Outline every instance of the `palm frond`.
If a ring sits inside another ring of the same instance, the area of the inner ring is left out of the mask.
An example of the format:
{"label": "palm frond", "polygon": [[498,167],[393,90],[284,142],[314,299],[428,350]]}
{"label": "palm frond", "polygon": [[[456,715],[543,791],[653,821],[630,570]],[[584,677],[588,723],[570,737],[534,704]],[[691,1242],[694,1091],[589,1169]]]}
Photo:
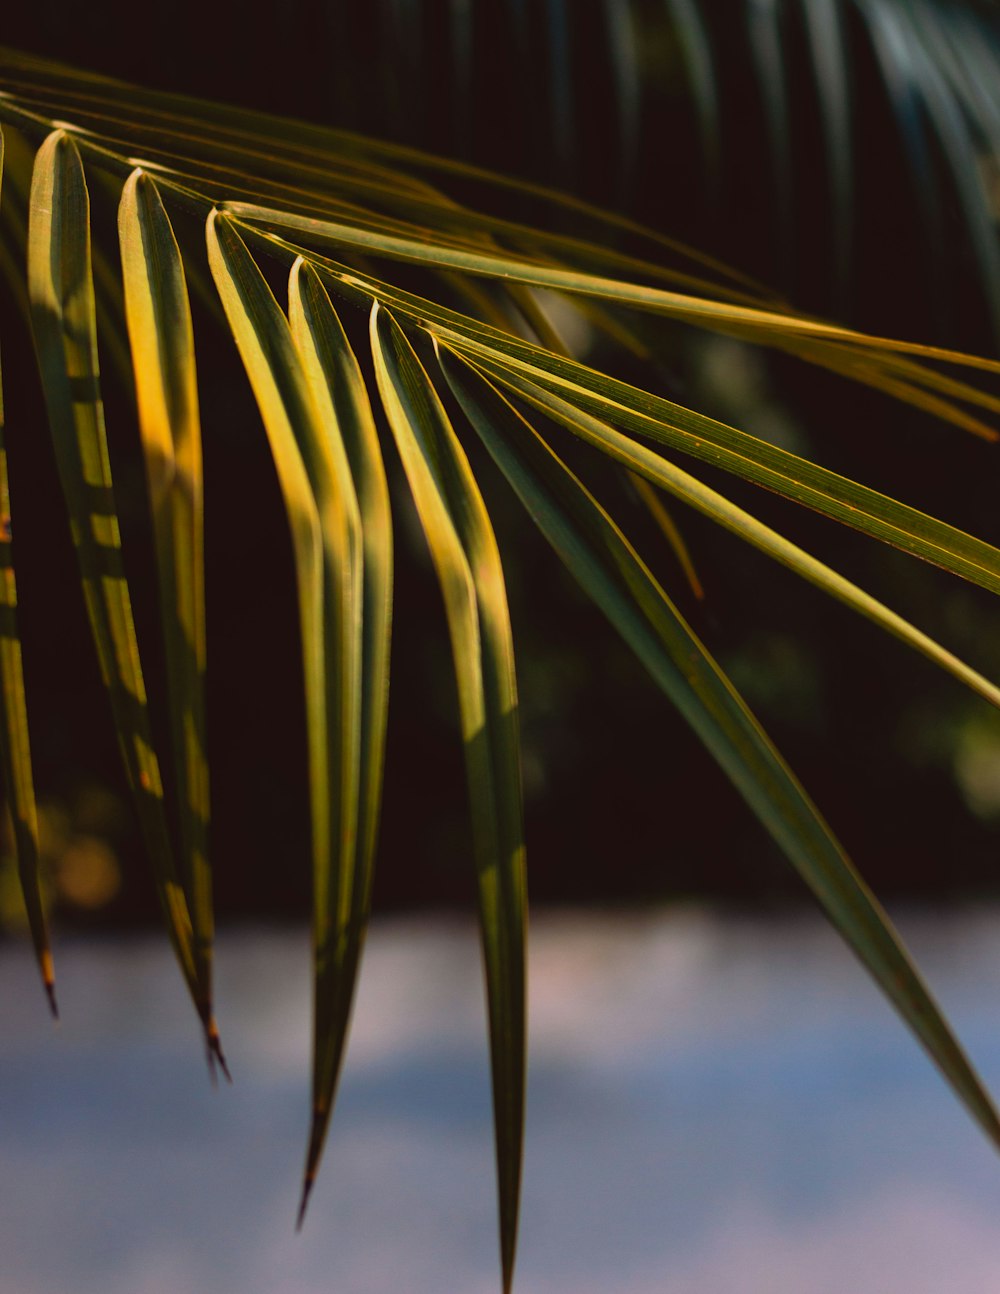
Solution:
{"label": "palm frond", "polygon": [[[99,658],[172,939],[214,1055],[222,1060],[211,1011],[212,914],[204,686],[206,652],[201,434],[188,282],[215,301],[223,330],[234,341],[260,411],[291,536],[299,614],[302,678],[274,683],[301,695],[305,713],[313,892],[313,1049],[312,1108],[300,1221],[319,1165],[345,1049],[371,897],[385,746],[393,569],[392,525],[380,427],[394,443],[444,596],[468,779],[490,1035],[503,1281],[509,1289],[514,1266],[524,1115],[525,1027],[525,854],[513,642],[501,556],[470,451],[480,440],[536,525],[748,802],[985,1132],[1000,1145],[1000,1125],[990,1099],[883,911],[742,698],[657,582],[616,520],[549,442],[549,426],[603,468],[627,468],[666,528],[657,489],[669,493],[916,649],[995,706],[1000,689],[945,647],[744,507],[671,461],[673,452],[790,500],[998,594],[1000,549],[899,501],[662,395],[585,361],[561,332],[555,301],[611,349],[648,356],[671,329],[695,327],[774,348],[992,438],[1000,400],[982,384],[1000,373],[1000,362],[918,342],[869,335],[788,309],[749,280],[627,219],[399,146],[150,91],[0,50],[0,123],[34,155],[26,233],[16,211],[0,207],[13,264],[26,241],[31,316],[58,464]],[[145,460],[160,600],[176,806],[163,788],[124,566],[101,394],[98,344],[120,327],[131,356],[121,379],[135,390],[137,441]],[[17,639],[6,629],[0,654],[11,803],[25,825],[21,870],[40,959],[48,956],[34,878],[31,785]],[[567,232],[496,219],[461,196],[463,185],[521,194],[576,222]],[[104,257],[99,311],[88,178],[117,201],[122,277]],[[174,229],[204,226],[209,272]],[[762,49],[778,50],[777,10],[762,5]],[[352,346],[353,316],[368,319],[371,360]],[[626,134],[635,111],[619,67],[620,117]],[[634,57],[630,30],[616,28],[618,63]],[[817,33],[838,21],[833,0],[816,10]],[[570,21],[568,7],[549,6],[553,34]],[[675,21],[693,23],[691,8],[673,3]]]}

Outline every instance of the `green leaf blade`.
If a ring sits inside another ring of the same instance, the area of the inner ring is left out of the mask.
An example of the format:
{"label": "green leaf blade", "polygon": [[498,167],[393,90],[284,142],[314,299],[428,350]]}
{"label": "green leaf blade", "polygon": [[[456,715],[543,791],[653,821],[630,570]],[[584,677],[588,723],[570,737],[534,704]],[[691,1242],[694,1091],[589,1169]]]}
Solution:
{"label": "green leaf blade", "polygon": [[[312,1107],[300,1222],[318,1169],[345,1047],[363,932],[358,902],[367,899],[371,880],[358,877],[358,821],[361,778],[363,549],[356,492],[337,437],[336,416],[314,344],[312,307],[296,267],[291,282],[292,324],[285,316],[238,233],[225,217],[213,212],[207,227],[210,269],[263,418],[291,530],[300,612],[312,827],[314,1000]],[[384,725],[384,711],[374,717]]]}
{"label": "green leaf blade", "polygon": [[61,129],[48,136],[37,153],[31,187],[28,242],[28,274],[33,330],[48,408],[56,458],[78,558],[87,608],[104,683],[108,690],[119,741],[173,946],[205,1031],[209,1055],[222,1059],[217,1029],[196,970],[191,919],[174,858],[167,825],[159,767],[153,741],[127,583],[123,565],[100,388],[93,282],[90,265],[89,197],[76,143]]}
{"label": "green leaf blade", "polygon": [[526,893],[517,704],[511,633],[500,558],[486,511],[465,455],[426,372],[394,319],[375,305],[371,319],[372,347],[379,390],[442,588],[452,644],[472,813],[490,1028],[503,1280],[505,1291],[510,1289],[515,1254],[524,1122]]}
{"label": "green leaf blade", "polygon": [[617,461],[632,472],[667,491],[916,650],[994,706],[1000,709],[1000,688],[871,595],[714,490],[642,444],[537,385],[495,364],[481,361],[481,371],[527,401],[593,447]]}
{"label": "green leaf blade", "polygon": [[536,523],[572,573],[624,637],[655,680],[682,713],[820,901],[831,920],[900,1014],[976,1121],[995,1144],[1000,1145],[1000,1122],[992,1103],[884,913],[839,846],[819,814],[741,699],[652,577],[619,529],[546,443],[486,379],[460,357],[441,354],[444,374],[467,416]]}
{"label": "green leaf blade", "polygon": [[[289,282],[290,331],[319,415],[322,437],[311,448],[310,476],[326,531],[325,606],[329,649],[337,667],[329,694],[330,740],[339,742],[340,793],[333,795],[334,835],[339,841],[338,883],[329,889],[325,906],[316,905],[314,939],[317,949],[331,948],[331,956],[317,958],[317,1045],[314,1061],[313,1117],[299,1218],[301,1224],[318,1167],[336,1093],[369,913],[383,770],[388,691],[388,661],[391,603],[391,525],[385,476],[372,415],[357,361],[319,277],[302,261],[294,263]],[[365,514],[359,505],[355,471],[371,512]]]}
{"label": "green leaf blade", "polygon": [[206,657],[204,573],[204,491],[193,331],[184,270],[173,231],[154,182],[138,169],[125,184],[119,208],[119,235],[123,273],[125,314],[137,395],[139,424],[146,466],[160,594],[172,734],[180,812],[181,853],[185,895],[192,917],[195,967],[202,993],[211,1003],[214,926],[211,870],[208,853],[209,789],[204,701]]}
{"label": "green leaf blade", "polygon": [[[38,825],[29,738],[20,638],[17,621],[17,592],[12,550],[11,512],[2,379],[0,375],[0,751],[5,795],[10,808],[17,868],[31,936],[43,984],[53,1017],[58,1016],[51,942],[40,889]],[[3,132],[0,128],[0,194],[2,189],[5,148]]]}

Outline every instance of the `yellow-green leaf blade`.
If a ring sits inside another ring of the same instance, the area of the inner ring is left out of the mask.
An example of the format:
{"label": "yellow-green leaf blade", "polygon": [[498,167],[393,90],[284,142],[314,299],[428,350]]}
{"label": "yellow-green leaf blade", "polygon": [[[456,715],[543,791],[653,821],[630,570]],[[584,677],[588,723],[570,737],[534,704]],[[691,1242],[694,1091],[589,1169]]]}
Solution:
{"label": "yellow-green leaf blade", "polygon": [[527,358],[529,347],[513,342],[485,343],[451,329],[435,326],[434,332],[477,363],[493,364],[529,381],[602,420],[708,462],[956,574],[995,593],[1000,593],[1000,550],[914,508],[752,436],[565,359],[536,352]]}
{"label": "yellow-green leaf blade", "polygon": [[195,965],[201,991],[211,1006],[214,926],[211,871],[208,854],[209,786],[204,704],[205,636],[203,475],[193,332],[184,271],[173,231],[153,180],[136,170],[123,188],[118,215],[126,318],[149,491],[161,603],[174,760],[177,771],[183,887],[192,918]]}
{"label": "yellow-green leaf blade", "polygon": [[373,717],[365,708],[364,650],[365,556],[361,514],[344,435],[355,445],[360,437],[367,448],[371,414],[362,389],[341,389],[356,362],[321,283],[302,261],[294,263],[289,280],[289,318],[291,334],[318,416],[314,430],[307,429],[303,438],[304,457],[317,505],[324,542],[324,613],[328,655],[328,740],[338,747],[331,760],[331,827],[336,860],[331,877],[317,877],[314,925],[316,959],[313,1110],[299,1219],[301,1225],[322,1154],[340,1073],[368,913],[373,852],[366,849],[365,822],[360,822],[362,788],[370,796],[374,777],[377,815],[382,767],[363,766],[363,748],[384,748],[385,707],[374,716],[382,731],[366,733],[365,726]]}
{"label": "yellow-green leaf blade", "polygon": [[289,230],[322,245],[346,247],[398,260],[583,295],[709,326],[737,327],[764,342],[775,336],[857,344],[876,350],[888,350],[940,360],[1000,373],[1000,361],[891,338],[877,337],[796,314],[763,309],[704,296],[697,296],[528,261],[516,256],[493,254],[475,249],[446,246],[246,203],[232,202],[225,208],[235,216],[276,231]]}
{"label": "yellow-green leaf blade", "polygon": [[503,1276],[505,1290],[510,1288],[515,1252],[524,1120],[525,1020],[525,878],[517,704],[511,633],[501,563],[490,523],[467,459],[429,379],[407,339],[389,315],[375,306],[371,315],[371,337],[378,387],[442,587],[452,644],[471,805],[489,1011]]}
{"label": "yellow-green leaf blade", "polygon": [[519,395],[599,451],[611,457],[642,478],[666,490],[910,646],[994,705],[1000,709],[1000,688],[865,591],[714,490],[647,447],[524,378],[504,370],[501,366],[482,361],[481,371]]}
{"label": "yellow-green leaf blade", "polygon": [[[360,943],[353,928],[359,782],[361,633],[360,618],[361,546],[357,532],[356,501],[337,474],[329,401],[311,381],[291,327],[241,238],[227,219],[213,212],[206,226],[210,269],[264,421],[291,530],[297,583],[302,644],[312,832],[314,984],[313,1101],[301,1219],[323,1145],[345,1041]],[[296,274],[292,289],[298,318],[302,303]]]}
{"label": "yellow-green leaf blade", "polygon": [[[58,1016],[50,938],[39,885],[39,860],[38,827],[29,740],[20,638],[17,623],[17,592],[12,550],[12,529],[2,380],[0,376],[0,755],[2,759],[4,790],[10,808],[18,872],[30,931],[43,983],[53,1015]],[[0,187],[3,179],[4,135],[0,129]]]}
{"label": "yellow-green leaf blade", "polygon": [[[319,270],[352,294],[383,301],[396,312],[422,325],[430,325],[434,334],[478,363],[492,360],[605,421],[712,464],[971,581],[995,593],[1000,593],[1000,550],[940,520],[758,438],[568,358],[553,353],[428,300],[314,254],[311,258]],[[260,235],[275,251],[293,258],[303,250],[274,235]]]}
{"label": "yellow-green leaf blade", "polygon": [[89,197],[77,147],[62,130],[47,137],[37,155],[32,178],[28,242],[28,273],[33,329],[61,481],[82,576],[85,598],[103,679],[108,689],[126,771],[133,793],[171,939],[206,1033],[210,1054],[219,1055],[218,1035],[196,974],[191,921],[169,839],[159,767],[152,739],[144,684],[122,556],[101,397],[93,286],[90,264]]}
{"label": "yellow-green leaf blade", "polygon": [[805,793],[746,706],[658,585],[617,526],[538,434],[486,380],[458,358],[442,354],[442,368],[463,409],[534,520],[574,576],[620,632],[653,677],[689,723],[814,892],[827,913],[988,1136],[1000,1145],[1000,1122],[988,1096],[885,915]]}

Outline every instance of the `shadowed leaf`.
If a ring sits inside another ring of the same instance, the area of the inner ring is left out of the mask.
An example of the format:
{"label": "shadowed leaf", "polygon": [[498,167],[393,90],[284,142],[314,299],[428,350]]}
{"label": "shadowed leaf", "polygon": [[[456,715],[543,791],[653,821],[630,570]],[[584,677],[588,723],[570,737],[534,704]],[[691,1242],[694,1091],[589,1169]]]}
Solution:
{"label": "shadowed leaf", "polygon": [[[2,381],[0,377],[0,618],[0,755],[5,796],[10,809],[18,872],[30,931],[43,983],[53,1016],[58,1016],[50,941],[39,885],[38,826],[30,750],[20,642],[17,623],[17,593],[12,551],[12,525],[7,460]],[[0,194],[2,190],[4,162],[4,134],[0,129]]]}
{"label": "shadowed leaf", "polygon": [[525,875],[517,704],[510,624],[500,558],[489,519],[469,464],[428,376],[402,331],[387,313],[373,306],[371,336],[379,390],[441,585],[451,637],[470,796],[489,1011],[504,1289],[511,1287],[515,1251],[523,1137],[525,1064]]}
{"label": "shadowed leaf", "polygon": [[683,715],[803,877],[829,916],[991,1140],[1000,1146],[1000,1122],[985,1091],[899,941],[885,913],[855,871],[822,818],[735,690],[655,581],[619,528],[538,434],[489,383],[466,364],[444,352],[441,367],[465,413],[537,525],[581,585],[613,623],[659,685]]}
{"label": "shadowed leaf", "polygon": [[203,689],[206,660],[203,538],[204,516],[202,460],[193,332],[184,271],[174,234],[153,180],[137,169],[125,184],[119,209],[119,230],[124,286],[124,301],[151,509],[161,603],[174,760],[177,772],[183,887],[192,918],[195,969],[201,992],[210,1007],[212,992],[212,950],[214,931],[211,870],[208,857],[209,787]]}
{"label": "shadowed leaf", "polygon": [[[313,947],[314,954],[313,1103],[304,1187],[299,1219],[301,1223],[325,1137],[346,1036],[370,887],[368,873],[359,877],[359,860],[369,868],[374,828],[366,801],[364,853],[359,856],[358,819],[361,780],[363,549],[356,494],[337,427],[337,416],[322,364],[327,352],[318,350],[312,329],[329,326],[310,284],[303,285],[298,267],[293,267],[291,327],[241,238],[226,218],[213,211],[206,226],[210,268],[264,421],[291,530],[298,591],[308,747],[314,890]],[[366,756],[381,763],[382,731],[369,734]],[[368,718],[384,727],[384,698],[369,699]],[[377,775],[367,768],[364,793],[377,796]],[[376,661],[388,649],[382,641],[375,646]]]}
{"label": "shadowed leaf", "polygon": [[48,137],[37,154],[32,182],[28,242],[28,274],[34,334],[48,408],[57,463],[82,576],[85,598],[104,683],[109,691],[118,737],[174,948],[204,1026],[209,1053],[221,1057],[218,1036],[204,984],[198,982],[190,917],[170,844],[159,766],[152,739],[143,678],[123,563],[101,398],[93,288],[90,265],[89,199],[80,158],[74,141],[61,129]]}
{"label": "shadowed leaf", "polygon": [[338,885],[319,875],[313,927],[317,958],[313,1117],[299,1220],[301,1226],[326,1135],[344,1052],[358,968],[368,921],[381,794],[387,712],[392,565],[391,523],[387,485],[372,413],[358,364],[323,286],[310,266],[299,260],[293,267],[289,285],[290,328],[320,417],[322,442],[308,448],[306,461],[321,519],[343,515],[343,530],[326,541],[324,569],[328,642],[332,655],[330,713],[332,742],[339,740],[340,793],[331,790],[338,863],[333,873]]}
{"label": "shadowed leaf", "polygon": [[863,590],[706,485],[648,448],[531,382],[505,371],[502,366],[479,360],[481,371],[522,397],[595,448],[615,459],[641,478],[651,481],[768,555],[927,657],[996,707],[1000,709],[1000,689],[947,650]]}

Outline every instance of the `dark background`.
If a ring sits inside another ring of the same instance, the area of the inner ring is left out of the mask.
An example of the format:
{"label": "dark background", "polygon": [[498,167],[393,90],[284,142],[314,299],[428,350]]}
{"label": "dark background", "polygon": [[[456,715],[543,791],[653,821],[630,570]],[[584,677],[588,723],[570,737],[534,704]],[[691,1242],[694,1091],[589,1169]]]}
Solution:
{"label": "dark background", "polygon": [[[683,5],[372,3],[148,7],[113,0],[96,9],[40,4],[0,19],[0,41],[140,82],[379,134],[554,183],[645,220],[770,282],[801,306],[874,330],[995,354],[990,280],[975,249],[954,166],[926,110],[908,118],[858,10],[843,3],[850,183],[833,162],[824,107],[831,93],[809,52],[808,0],[765,6],[732,2],[699,6],[711,73],[711,111],[699,110],[679,19]],[[883,894],[952,896],[996,893],[1000,782],[1000,728],[989,709],[925,661],[699,518],[678,514],[708,596],[694,600],[661,538],[621,483],[605,471],[590,478],[768,728],[872,884]],[[521,687],[531,893],[536,900],[608,903],[697,895],[738,903],[781,902],[803,891],[775,847],[610,629],[564,575],[485,463],[480,475],[505,557]],[[198,316],[206,468],[213,838],[220,914],[282,916],[306,910],[308,841],[295,610],[287,536],[264,436],[230,347]],[[87,632],[27,338],[10,327],[2,335],[28,694],[39,793],[63,837],[104,839],[123,867],[117,897],[88,911],[62,894],[66,921],[144,920],[155,913]],[[629,377],[789,447],[997,542],[997,448],[794,362],[673,328],[655,371],[640,373],[602,355]],[[388,758],[376,901],[381,908],[471,902],[471,864],[449,651],[440,597],[393,461],[398,556]],[[988,595],[783,502],[697,470],[992,676],[1000,659],[1000,623]],[[151,683],[158,669],[141,480],[127,395],[108,391],[118,492]],[[988,147],[976,136],[984,216],[994,234]],[[974,19],[979,41],[994,41],[992,6],[950,6]],[[777,13],[776,26],[761,28],[762,8]],[[512,197],[510,214],[532,214]]]}

